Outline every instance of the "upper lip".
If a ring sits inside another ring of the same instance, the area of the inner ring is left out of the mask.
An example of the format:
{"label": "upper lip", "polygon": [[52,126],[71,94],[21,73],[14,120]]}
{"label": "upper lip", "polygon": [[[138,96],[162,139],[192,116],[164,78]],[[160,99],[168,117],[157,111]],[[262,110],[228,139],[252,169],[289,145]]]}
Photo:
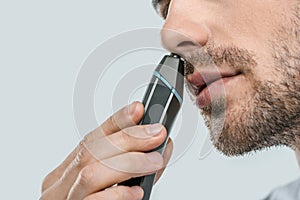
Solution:
{"label": "upper lip", "polygon": [[189,89],[193,91],[196,96],[201,93],[201,91],[214,82],[219,80],[223,78],[236,76],[242,73],[238,71],[226,70],[228,71],[219,71],[213,70],[215,71],[207,70],[199,70],[195,69],[193,73],[194,74],[191,74],[187,75],[187,78]]}

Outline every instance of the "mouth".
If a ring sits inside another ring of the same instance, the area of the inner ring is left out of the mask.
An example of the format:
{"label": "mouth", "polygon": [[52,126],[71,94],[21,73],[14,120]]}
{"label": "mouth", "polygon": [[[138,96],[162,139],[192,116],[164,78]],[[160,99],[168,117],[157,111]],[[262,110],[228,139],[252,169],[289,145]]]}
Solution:
{"label": "mouth", "polygon": [[[197,100],[197,104],[199,108],[203,108],[208,107],[211,103],[213,99],[221,95],[225,95],[225,89],[227,85],[228,84],[239,77],[242,73],[243,72],[237,71],[228,70],[226,71],[215,71],[217,70],[212,71],[206,70],[207,71],[194,70],[193,74],[191,74],[187,75],[188,87],[189,91],[195,96]],[[227,93],[229,91],[227,90],[226,90]]]}

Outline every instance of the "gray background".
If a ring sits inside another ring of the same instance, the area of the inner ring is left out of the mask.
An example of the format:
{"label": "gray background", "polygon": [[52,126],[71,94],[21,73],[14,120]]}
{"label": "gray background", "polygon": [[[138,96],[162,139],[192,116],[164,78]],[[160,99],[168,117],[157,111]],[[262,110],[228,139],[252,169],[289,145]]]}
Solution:
{"label": "gray background", "polygon": [[[116,34],[136,28],[145,27],[160,27],[162,22],[156,15],[148,0],[140,0],[122,1],[118,0],[102,1],[79,1],[75,0],[61,1],[56,0],[48,1],[29,0],[25,1],[17,0],[5,1],[0,2],[0,89],[1,93],[0,116],[1,121],[0,132],[2,137],[0,148],[1,159],[0,182],[1,190],[0,199],[37,199],[40,195],[40,187],[43,177],[63,160],[66,155],[75,147],[79,140],[73,119],[72,102],[73,87],[82,62],[96,46]],[[185,198],[214,200],[221,199],[242,199],[246,200],[257,199],[264,196],[273,188],[278,185],[284,184],[298,177],[298,168],[292,151],[286,148],[274,149],[241,158],[227,158],[213,151],[211,155],[203,160],[199,160],[199,147],[202,142],[201,137],[197,137],[191,147],[182,158],[168,168],[165,174],[154,190],[153,199],[181,199]],[[96,112],[101,116],[101,110]],[[206,132],[204,127],[201,132]]]}

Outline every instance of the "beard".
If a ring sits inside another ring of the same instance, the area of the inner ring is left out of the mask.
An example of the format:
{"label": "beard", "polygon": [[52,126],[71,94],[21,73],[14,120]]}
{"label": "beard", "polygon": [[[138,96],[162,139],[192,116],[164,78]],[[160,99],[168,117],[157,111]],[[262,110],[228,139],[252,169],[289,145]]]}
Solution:
{"label": "beard", "polygon": [[[219,66],[224,64],[243,72],[244,76],[248,78],[251,83],[252,92],[248,94],[247,99],[240,102],[230,101],[226,99],[226,94],[221,94],[216,98],[214,98],[209,106],[201,109],[202,114],[211,134],[211,139],[214,145],[219,151],[228,156],[235,156],[275,146],[289,146],[295,150],[300,143],[300,102],[300,36],[300,31],[298,30],[300,26],[300,9],[298,6],[294,11],[292,19],[288,19],[289,26],[285,25],[273,34],[268,43],[272,50],[273,66],[258,66],[271,69],[273,76],[271,80],[261,80],[255,76],[254,70],[258,67],[253,54],[244,49],[232,46],[223,47],[225,46],[217,47],[212,43],[208,44],[205,49],[201,47],[201,51],[190,55],[186,59],[188,64],[187,71],[187,75],[197,69],[190,66],[201,66],[214,65]],[[237,109],[229,109],[230,104],[236,104]]]}

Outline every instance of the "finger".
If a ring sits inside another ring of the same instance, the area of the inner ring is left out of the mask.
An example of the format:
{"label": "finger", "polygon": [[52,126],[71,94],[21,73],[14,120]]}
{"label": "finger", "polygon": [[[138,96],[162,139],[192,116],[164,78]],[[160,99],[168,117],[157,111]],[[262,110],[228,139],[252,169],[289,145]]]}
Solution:
{"label": "finger", "polygon": [[67,157],[61,164],[47,175],[44,179],[42,184],[42,188],[41,189],[43,193],[46,190],[61,178],[67,167],[74,159],[79,150],[80,146],[79,144]]}
{"label": "finger", "polygon": [[117,186],[108,189],[91,195],[83,199],[86,200],[140,200],[143,198],[144,192],[141,187],[137,186],[130,187],[124,186]]}
{"label": "finger", "polygon": [[[167,134],[165,128],[161,125],[157,124],[155,125],[149,125],[130,127],[115,134],[93,141],[93,143],[84,145],[78,153],[73,161],[62,177],[64,184],[62,188],[66,188],[66,190],[71,187],[73,183],[76,179],[81,169],[98,161],[102,162],[106,159],[112,157],[123,154],[125,152],[131,152],[138,151],[140,152],[147,151],[159,146],[164,140]],[[149,133],[151,128],[152,126],[152,132],[159,132],[154,136]],[[115,168],[118,168],[119,164],[117,162]],[[150,139],[147,138],[150,137]]]}
{"label": "finger", "polygon": [[154,124],[152,125],[144,125],[129,127],[109,136],[104,137],[99,140],[90,141],[90,142],[86,144],[87,151],[97,160],[101,160],[121,154],[127,152],[132,152],[136,151],[143,152],[149,151],[153,149],[163,143],[167,134],[164,126],[160,124]]}
{"label": "finger", "polygon": [[154,183],[156,183],[161,177],[172,155],[173,149],[173,142],[171,138],[169,138],[166,148],[163,155],[164,165],[164,167],[160,170],[157,172]]}
{"label": "finger", "polygon": [[138,102],[135,102],[123,108],[118,111],[108,119],[99,127],[86,136],[83,142],[80,143],[69,155],[63,162],[63,163],[46,176],[42,184],[42,191],[45,191],[47,189],[60,179],[64,173],[66,169],[71,163],[75,158],[78,153],[82,148],[84,146],[90,141],[97,140],[103,136],[112,134],[122,129],[136,124],[140,121],[142,117],[144,112],[144,108],[142,103]]}
{"label": "finger", "polygon": [[[51,188],[59,193],[66,195],[71,188],[73,184],[76,180],[78,175],[83,168],[96,162],[101,161],[107,158],[123,154],[124,152],[137,151],[147,151],[159,146],[164,140],[166,136],[166,129],[161,125],[147,125],[131,127],[121,131],[119,133],[104,137],[99,140],[89,141],[89,143],[82,146],[78,153],[76,155],[73,161],[65,170],[62,176],[57,179],[57,185],[56,183],[51,186]],[[155,136],[149,134],[152,126],[152,131],[159,133]],[[115,163],[115,168],[118,168],[119,164]],[[159,126],[160,128],[156,127]]]}
{"label": "finger", "polygon": [[98,129],[100,129],[107,135],[114,133],[123,129],[137,124],[141,119],[144,113],[144,107],[142,103],[138,102],[135,102],[121,109],[113,115],[106,120],[96,131],[96,133]]}
{"label": "finger", "polygon": [[111,186],[117,183],[122,182],[131,178],[151,174],[157,171],[163,167],[163,158],[158,152],[146,153],[134,152],[130,152],[125,154],[119,155],[100,162],[95,163],[84,168],[80,173],[73,186],[72,187],[68,196],[68,199],[76,200],[82,199],[87,196],[95,192],[102,190]]}
{"label": "finger", "polygon": [[[82,143],[86,148],[87,150],[92,151],[93,149],[91,144],[95,144],[95,142],[99,141],[104,137],[106,137],[120,131],[125,128],[130,127],[137,124],[141,119],[143,115],[144,111],[144,107],[142,103],[138,102],[135,102],[123,108],[117,112],[109,118],[99,127],[87,135],[85,137]],[[98,148],[104,149],[100,144],[100,146],[96,145],[95,149],[100,149]],[[92,152],[89,152],[93,155],[96,155]]]}
{"label": "finger", "polygon": [[101,156],[97,156],[96,152],[104,150],[107,146],[111,145],[108,136],[113,135],[121,130],[134,125],[142,118],[144,110],[143,104],[139,102],[135,102],[130,105],[123,108],[117,112],[107,120],[99,127],[86,136],[82,142],[83,148],[78,152],[88,157],[79,159],[88,161],[90,159],[89,155],[94,156],[94,159],[100,160],[106,157]]}

